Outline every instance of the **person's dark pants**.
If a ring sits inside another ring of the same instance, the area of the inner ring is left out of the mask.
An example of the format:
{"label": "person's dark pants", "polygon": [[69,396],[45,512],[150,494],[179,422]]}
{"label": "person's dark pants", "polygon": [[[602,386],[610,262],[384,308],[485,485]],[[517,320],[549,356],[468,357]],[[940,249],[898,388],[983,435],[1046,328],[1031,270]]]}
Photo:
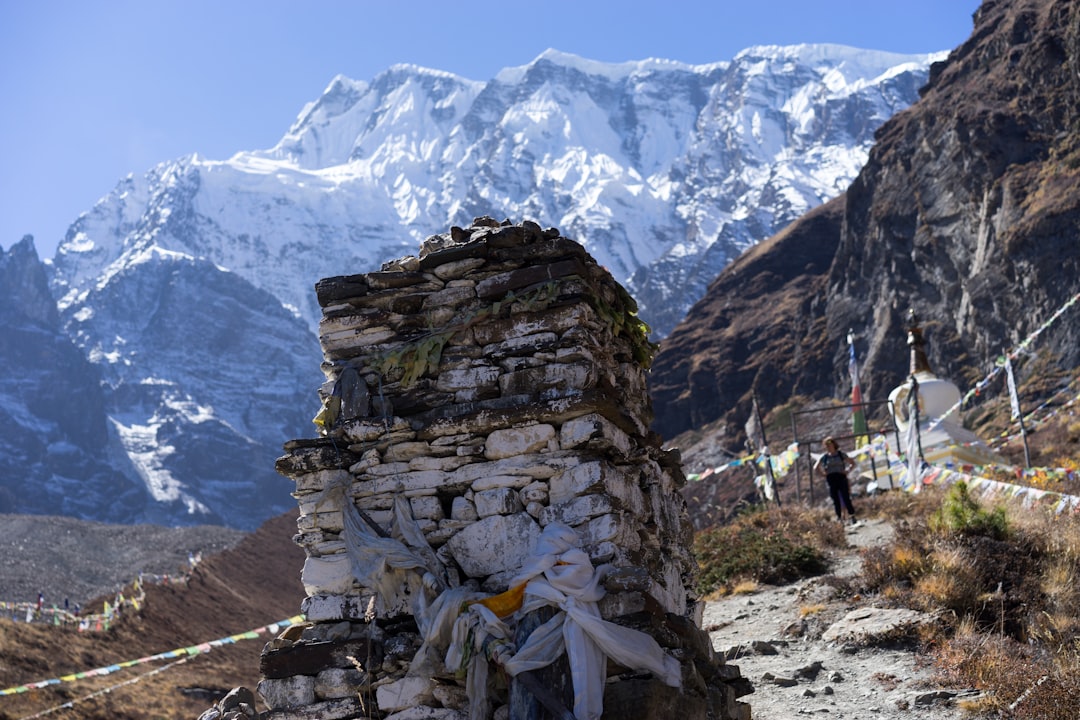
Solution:
{"label": "person's dark pants", "polygon": [[831,473],[826,476],[830,496],[838,519],[842,519],[841,504],[846,508],[850,517],[855,518],[855,513],[851,498],[849,482],[846,474],[840,473]]}

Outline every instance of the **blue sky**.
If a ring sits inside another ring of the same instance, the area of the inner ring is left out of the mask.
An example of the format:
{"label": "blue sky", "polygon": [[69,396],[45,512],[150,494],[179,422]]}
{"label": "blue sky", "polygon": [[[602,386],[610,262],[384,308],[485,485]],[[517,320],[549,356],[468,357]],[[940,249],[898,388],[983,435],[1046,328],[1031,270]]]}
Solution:
{"label": "blue sky", "polygon": [[345,0],[71,0],[0,0],[0,235],[0,247],[7,249],[29,232],[41,257],[51,257],[69,224],[126,175],[193,152],[212,159],[225,159],[236,152],[274,146],[306,103],[315,99],[337,73],[367,81],[392,64],[406,62],[442,69],[476,80],[489,80],[503,67],[525,65],[549,47],[599,61],[616,62],[656,57],[696,64],[729,60],[740,50],[751,45],[832,42],[870,49],[915,53],[953,49],[969,36],[978,0],[703,0],[623,1],[546,0],[542,2]]}

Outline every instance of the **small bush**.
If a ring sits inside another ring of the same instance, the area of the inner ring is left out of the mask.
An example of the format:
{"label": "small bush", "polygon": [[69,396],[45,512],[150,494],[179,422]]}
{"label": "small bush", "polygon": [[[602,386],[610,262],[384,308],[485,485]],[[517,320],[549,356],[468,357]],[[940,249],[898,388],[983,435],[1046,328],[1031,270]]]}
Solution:
{"label": "small bush", "polygon": [[999,540],[1004,539],[1008,533],[1008,524],[1004,508],[998,507],[989,512],[982,508],[970,495],[968,485],[963,482],[957,482],[950,487],[941,506],[930,518],[930,528],[942,534],[950,534],[966,536],[984,536]]}
{"label": "small bush", "polygon": [[892,544],[868,548],[863,554],[862,575],[863,591],[879,592],[892,602],[899,604],[910,602],[911,590],[917,580],[929,571],[930,550],[927,543],[928,533],[925,522],[917,517],[895,523]]}
{"label": "small bush", "polygon": [[844,542],[842,531],[837,527],[835,536],[824,528],[839,524],[822,522],[821,513],[805,510],[782,510],[773,508],[744,514],[730,524],[698,533],[694,542],[694,552],[700,569],[698,590],[703,596],[722,588],[729,588],[741,581],[776,584],[823,573],[828,567],[824,546]]}

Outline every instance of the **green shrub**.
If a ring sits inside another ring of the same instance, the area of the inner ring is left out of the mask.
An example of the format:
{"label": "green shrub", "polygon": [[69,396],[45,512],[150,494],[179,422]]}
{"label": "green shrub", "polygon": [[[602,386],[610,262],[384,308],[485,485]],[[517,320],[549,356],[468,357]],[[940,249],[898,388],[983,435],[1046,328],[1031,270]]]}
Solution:
{"label": "green shrub", "polygon": [[978,536],[987,537],[997,540],[1003,540],[1008,537],[1009,529],[1004,507],[998,507],[991,511],[984,510],[976,500],[971,497],[967,483],[963,482],[955,482],[948,490],[940,508],[931,515],[929,526],[933,531],[945,535],[958,535],[967,537]]}
{"label": "green shrub", "polygon": [[703,595],[728,587],[741,580],[751,580],[762,583],[777,584],[825,572],[828,566],[824,551],[814,545],[811,538],[797,537],[792,524],[770,517],[771,513],[754,513],[740,517],[730,525],[699,532],[695,539],[694,551],[699,567],[698,591]]}

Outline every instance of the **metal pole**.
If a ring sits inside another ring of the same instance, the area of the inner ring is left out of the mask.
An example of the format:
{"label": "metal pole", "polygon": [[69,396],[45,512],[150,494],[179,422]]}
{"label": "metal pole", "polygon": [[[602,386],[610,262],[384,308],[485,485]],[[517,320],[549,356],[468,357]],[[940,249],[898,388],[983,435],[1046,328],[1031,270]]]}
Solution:
{"label": "metal pole", "polygon": [[1010,394],[1010,405],[1016,405],[1014,409],[1019,422],[1024,447],[1025,461],[1026,468],[1031,468],[1030,454],[1025,423],[1024,422],[1022,409],[1020,403],[1018,388],[1014,378],[1009,356],[1006,350],[1004,351],[1006,362],[1007,388]]}

